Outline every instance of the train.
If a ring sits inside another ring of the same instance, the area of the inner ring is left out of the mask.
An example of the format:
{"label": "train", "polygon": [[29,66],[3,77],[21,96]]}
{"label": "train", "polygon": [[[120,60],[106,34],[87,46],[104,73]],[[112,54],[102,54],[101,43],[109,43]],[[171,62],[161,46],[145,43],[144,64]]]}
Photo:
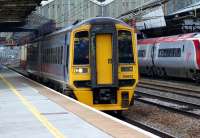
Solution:
{"label": "train", "polygon": [[63,93],[81,102],[99,110],[108,111],[115,111],[120,114],[123,110],[127,110],[134,102],[134,93],[138,80],[138,67],[137,42],[137,36],[134,29],[122,21],[120,20],[108,17],[97,17],[88,19],[49,34],[44,36],[39,37],[22,46],[28,49],[21,48],[22,53],[26,52],[28,54],[24,54],[22,62],[25,69],[29,76],[45,83],[49,84]]}
{"label": "train", "polygon": [[193,80],[197,82],[200,82],[200,33],[187,33],[189,34],[184,34],[172,36],[155,38],[144,39],[138,40],[138,51],[139,69],[141,74],[144,75],[163,78],[168,77],[166,78],[173,77]]}

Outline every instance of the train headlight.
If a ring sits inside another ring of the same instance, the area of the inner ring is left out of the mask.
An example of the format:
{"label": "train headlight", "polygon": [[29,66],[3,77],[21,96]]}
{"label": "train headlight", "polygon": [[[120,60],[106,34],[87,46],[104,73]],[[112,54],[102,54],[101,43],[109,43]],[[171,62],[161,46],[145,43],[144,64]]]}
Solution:
{"label": "train headlight", "polygon": [[78,67],[77,69],[76,67],[74,70],[74,73],[78,73],[79,71]]}
{"label": "train headlight", "polygon": [[79,73],[83,73],[83,69],[81,68],[77,69],[79,70]]}
{"label": "train headlight", "polygon": [[74,69],[74,73],[88,73],[88,68],[87,68],[78,67]]}

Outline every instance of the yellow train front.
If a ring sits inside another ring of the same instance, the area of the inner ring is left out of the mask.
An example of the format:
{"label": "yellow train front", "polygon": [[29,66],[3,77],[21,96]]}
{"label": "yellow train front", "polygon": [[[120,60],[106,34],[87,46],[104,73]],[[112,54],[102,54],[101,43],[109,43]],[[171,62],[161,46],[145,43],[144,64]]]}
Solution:
{"label": "yellow train front", "polygon": [[115,110],[119,111],[128,109],[129,105],[133,102],[134,91],[138,80],[138,64],[136,44],[136,34],[134,30],[122,21],[116,19],[105,17],[97,17],[79,23],[38,38],[26,45],[27,49],[27,59],[26,70],[30,77],[32,77],[49,85],[59,91],[65,91],[65,94],[74,98],[81,102],[100,110]]}
{"label": "yellow train front", "polygon": [[79,101],[95,108],[99,110],[114,110],[118,111],[127,109],[131,103],[134,95],[134,91],[138,80],[138,63],[136,47],[136,34],[134,30],[122,21],[111,18],[102,17],[98,17],[83,22],[76,25],[72,28],[70,33],[69,60],[69,80],[68,85],[72,92],[75,98]]}

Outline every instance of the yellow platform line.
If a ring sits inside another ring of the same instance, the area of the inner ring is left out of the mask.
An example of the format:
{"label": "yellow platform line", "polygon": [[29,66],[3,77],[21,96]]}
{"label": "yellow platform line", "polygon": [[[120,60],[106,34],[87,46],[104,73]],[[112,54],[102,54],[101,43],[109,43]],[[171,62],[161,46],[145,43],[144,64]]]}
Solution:
{"label": "yellow platform line", "polygon": [[0,74],[0,79],[2,79],[2,80],[20,100],[37,119],[49,130],[54,137],[59,138],[65,138],[65,136],[55,127],[50,123],[46,117],[40,114],[40,113],[35,106],[34,106],[23,96],[17,91],[14,85],[13,85],[8,81]]}

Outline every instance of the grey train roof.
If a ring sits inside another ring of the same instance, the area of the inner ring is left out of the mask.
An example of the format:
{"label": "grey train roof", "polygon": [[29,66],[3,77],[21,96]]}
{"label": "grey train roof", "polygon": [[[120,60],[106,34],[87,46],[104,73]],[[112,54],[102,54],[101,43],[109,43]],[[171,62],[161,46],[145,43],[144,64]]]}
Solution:
{"label": "grey train roof", "polygon": [[107,22],[111,23],[109,22],[114,23],[116,23],[114,24],[119,23],[127,26],[129,25],[124,22],[118,19],[117,19],[110,17],[94,17],[96,18],[91,18],[83,21],[72,27],[75,28],[84,24],[92,24],[105,23],[109,23]]}
{"label": "grey train roof", "polygon": [[103,23],[101,22],[105,23],[112,22],[110,23],[115,23],[115,24],[117,23],[122,24],[128,27],[130,27],[129,25],[122,21],[121,20],[109,17],[94,17],[96,18],[92,18],[85,20],[84,20],[79,23],[75,25],[71,25],[62,29],[52,33],[47,36],[49,36],[61,33],[67,31],[71,30],[85,24],[94,24]]}

